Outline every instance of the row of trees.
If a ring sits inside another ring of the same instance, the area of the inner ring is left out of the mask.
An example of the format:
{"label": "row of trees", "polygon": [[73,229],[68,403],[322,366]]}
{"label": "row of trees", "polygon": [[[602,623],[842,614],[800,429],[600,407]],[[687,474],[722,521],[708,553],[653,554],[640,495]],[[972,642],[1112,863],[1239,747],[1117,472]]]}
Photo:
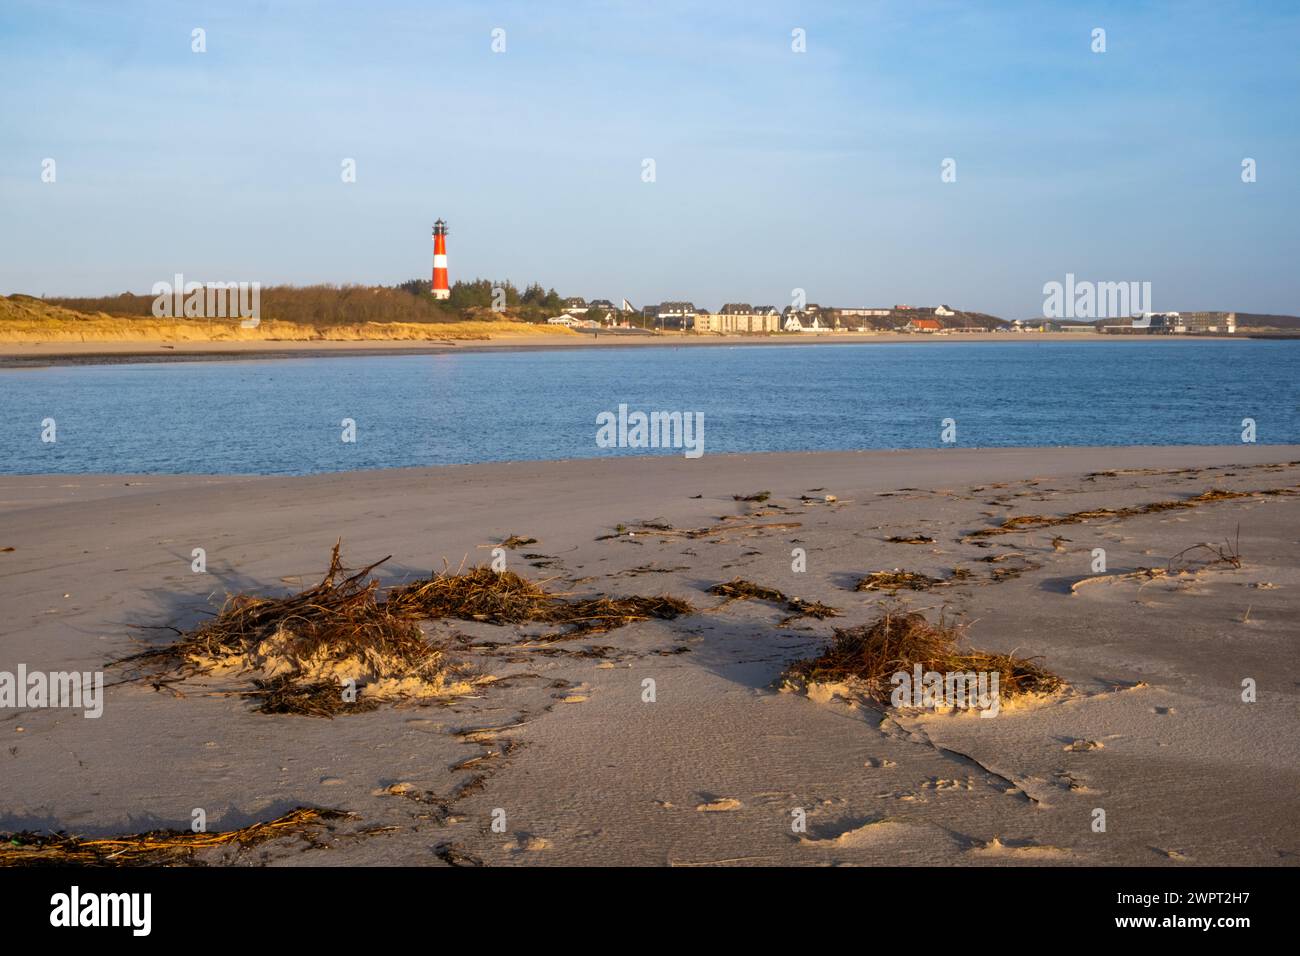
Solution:
{"label": "row of trees", "polygon": [[[545,289],[538,283],[529,284],[522,292],[511,282],[482,279],[454,282],[447,300],[433,299],[430,279],[413,279],[394,287],[349,285],[275,286],[260,289],[261,318],[321,326],[376,322],[443,322],[497,317],[498,306],[505,306],[501,317],[537,322],[558,314],[564,302],[554,289]],[[125,293],[118,296],[72,298],[55,296],[44,301],[79,311],[129,317],[152,315],[153,295]]]}
{"label": "row of trees", "polygon": [[[451,286],[449,299],[445,301],[449,308],[460,311],[472,309],[491,309],[503,307],[510,311],[539,312],[555,315],[563,307],[563,300],[554,289],[545,289],[538,283],[529,284],[522,292],[509,280],[494,281],[485,279],[476,279],[468,282],[458,281]],[[431,281],[427,279],[413,279],[401,284],[397,287],[417,297],[432,297]]]}

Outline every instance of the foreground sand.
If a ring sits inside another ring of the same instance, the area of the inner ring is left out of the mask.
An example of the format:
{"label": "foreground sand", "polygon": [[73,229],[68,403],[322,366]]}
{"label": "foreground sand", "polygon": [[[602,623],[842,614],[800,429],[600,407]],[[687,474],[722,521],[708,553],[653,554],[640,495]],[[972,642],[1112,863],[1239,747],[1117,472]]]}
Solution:
{"label": "foreground sand", "polygon": [[[513,570],[581,594],[674,593],[702,607],[700,614],[547,645],[526,638],[534,630],[448,623],[427,628],[439,641],[464,634],[474,663],[503,680],[451,705],[404,706],[330,720],[261,715],[219,686],[185,685],[175,695],[136,685],[111,689],[101,720],[65,711],[0,711],[1,830],[60,829],[94,835],[188,826],[193,808],[204,808],[214,830],[269,818],[302,803],[357,812],[323,850],[280,844],[250,852],[247,859],[304,865],[462,862],[560,864],[1294,864],[1299,861],[1300,663],[1296,653],[1300,499],[1247,497],[1179,510],[989,538],[985,549],[961,536],[1018,514],[1054,514],[1186,498],[1212,488],[1254,491],[1300,486],[1300,447],[960,450],[520,463],[290,478],[63,476],[1,478],[0,552],[0,670],[99,668],[107,657],[171,635],[131,625],[188,625],[212,610],[228,590],[278,593],[318,579],[337,536],[354,565],[391,554],[386,581],[420,576],[442,561],[488,561],[490,547],[513,533],[540,540],[509,554]],[[818,650],[834,626],[867,622],[887,597],[850,590],[864,572],[900,567],[944,578],[957,565],[972,572],[966,582],[896,597],[901,604],[965,617],[973,646],[1040,658],[1073,685],[1063,698],[989,718],[883,713],[854,699],[779,692],[772,683],[787,662]],[[1170,581],[1103,581],[1070,594],[1102,546],[1112,573],[1160,565],[1190,544],[1236,537],[1245,563]],[[780,627],[781,609],[752,601],[719,606],[703,589],[736,575],[841,609],[841,619]],[[693,529],[759,509],[750,523],[787,525],[689,538],[664,533],[596,539],[645,520]],[[887,536],[919,531],[936,540],[920,545],[887,543]],[[190,573],[192,548],[207,548],[209,574]],[[765,506],[734,502],[731,496],[771,490]],[[1240,701],[1242,679],[1258,681],[1258,703]],[[807,573],[791,572],[793,547],[807,549]],[[807,811],[807,833],[791,832],[794,809]],[[1095,808],[1106,810],[1106,833],[1092,832]],[[657,701],[642,702],[645,679],[655,680]],[[489,827],[496,809],[505,811],[505,833]]]}

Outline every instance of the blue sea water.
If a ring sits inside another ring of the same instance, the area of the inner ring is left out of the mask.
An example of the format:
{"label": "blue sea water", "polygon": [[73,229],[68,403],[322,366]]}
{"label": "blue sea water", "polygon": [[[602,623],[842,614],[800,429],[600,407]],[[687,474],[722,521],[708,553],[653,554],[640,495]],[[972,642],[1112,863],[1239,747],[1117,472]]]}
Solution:
{"label": "blue sea water", "polygon": [[[1254,419],[1259,443],[1300,443],[1300,341],[1134,341],[625,348],[11,369],[0,371],[0,473],[228,473],[293,474],[437,464],[683,453],[677,450],[601,449],[595,441],[597,415],[626,403],[630,410],[703,412],[705,453],[940,447],[942,419],[954,418],[959,447],[1240,443],[1244,418]],[[356,421],[356,442],[341,441],[344,418]],[[56,442],[42,442],[42,421],[56,422]]]}

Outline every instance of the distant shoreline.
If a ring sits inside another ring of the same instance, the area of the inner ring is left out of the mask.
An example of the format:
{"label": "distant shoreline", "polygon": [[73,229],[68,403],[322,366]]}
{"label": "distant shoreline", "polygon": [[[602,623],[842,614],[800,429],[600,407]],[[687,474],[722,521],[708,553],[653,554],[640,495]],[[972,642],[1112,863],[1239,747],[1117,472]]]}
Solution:
{"label": "distant shoreline", "polygon": [[633,334],[605,332],[598,337],[580,332],[570,338],[523,336],[479,340],[367,341],[326,341],[96,342],[0,343],[0,369],[169,362],[206,362],[291,359],[300,358],[423,355],[501,351],[542,351],[626,347],[664,348],[685,347],[808,346],[854,344],[917,344],[936,345],[976,342],[1039,344],[1057,342],[1076,343],[1214,341],[1241,339],[1294,339],[1300,336],[1286,333],[1212,336],[1139,336],[1092,333],[966,333],[947,335],[884,333],[871,334],[839,333],[769,336],[692,336],[676,334]]}

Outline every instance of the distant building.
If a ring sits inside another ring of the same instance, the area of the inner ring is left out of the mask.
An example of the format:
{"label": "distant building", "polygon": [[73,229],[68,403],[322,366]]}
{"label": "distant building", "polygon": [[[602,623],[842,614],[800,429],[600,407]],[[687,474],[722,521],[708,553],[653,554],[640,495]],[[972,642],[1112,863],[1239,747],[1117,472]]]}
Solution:
{"label": "distant building", "polygon": [[783,330],[789,332],[812,332],[829,331],[829,326],[825,324],[816,312],[803,312],[789,311],[786,315],[782,326]]}
{"label": "distant building", "polygon": [[1202,333],[1221,334],[1235,334],[1236,328],[1236,312],[1192,312],[1180,314],[1181,322],[1177,331],[1192,334]]}
{"label": "distant building", "polygon": [[581,324],[582,320],[575,319],[573,316],[567,314],[546,319],[548,325],[554,325],[572,328]]}
{"label": "distant building", "polygon": [[1182,323],[1180,312],[1147,312],[1132,320],[1132,327],[1136,329],[1145,328],[1154,333],[1173,334]]}
{"label": "distant building", "polygon": [[829,314],[835,327],[845,326],[866,326],[867,323],[853,321],[864,318],[885,319],[883,326],[900,328],[910,321],[917,319],[950,318],[956,317],[959,313],[946,305],[932,307],[897,304],[891,307],[849,307],[824,310],[824,314]]}
{"label": "distant building", "polygon": [[904,327],[904,331],[912,333],[916,332],[927,333],[933,333],[943,331],[943,324],[938,319],[930,319],[918,318],[910,321]]}
{"label": "distant building", "polygon": [[693,303],[684,301],[665,301],[656,306],[647,307],[646,314],[648,318],[653,318],[664,328],[687,329],[693,327],[695,318],[699,312]]}
{"label": "distant building", "polygon": [[1011,321],[1009,331],[1018,333],[1035,332],[1043,332],[1047,324],[1041,323],[1036,325],[1019,319]]}
{"label": "distant building", "polygon": [[699,312],[693,318],[693,327],[696,332],[730,334],[763,334],[780,331],[781,327],[781,315],[773,308],[765,312],[760,312],[745,304],[744,311],[735,311],[740,304],[728,304],[718,313]]}
{"label": "distant building", "polygon": [[1193,312],[1189,313],[1163,312],[1159,313],[1146,313],[1134,318],[1127,324],[1112,324],[1099,327],[1098,331],[1111,334],[1236,334],[1236,312]]}
{"label": "distant building", "polygon": [[917,318],[946,317],[954,317],[958,313],[945,305],[931,307],[927,306],[915,306],[904,304],[897,304],[891,311],[896,317]]}

